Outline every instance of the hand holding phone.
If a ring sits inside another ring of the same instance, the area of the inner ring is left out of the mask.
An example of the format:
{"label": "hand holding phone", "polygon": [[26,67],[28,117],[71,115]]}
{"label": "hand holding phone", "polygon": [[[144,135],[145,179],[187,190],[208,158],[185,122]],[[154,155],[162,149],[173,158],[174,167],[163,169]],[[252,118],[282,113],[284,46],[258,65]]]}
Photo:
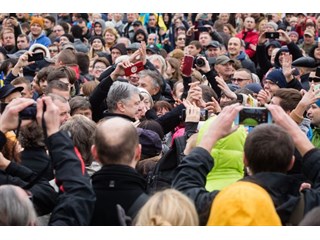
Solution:
{"label": "hand holding phone", "polygon": [[189,55],[185,55],[183,59],[181,71],[182,71],[182,75],[183,74],[186,76],[190,76],[192,72],[192,68],[194,59],[193,56]]}
{"label": "hand holding phone", "polygon": [[272,123],[272,118],[271,114],[268,110],[267,108],[261,107],[244,107],[239,113],[236,118],[235,120],[235,124],[238,125],[243,125],[247,127],[254,127],[260,124],[267,123]]}
{"label": "hand holding phone", "polygon": [[279,32],[266,32],[265,35],[266,38],[273,39],[278,39],[280,36]]}

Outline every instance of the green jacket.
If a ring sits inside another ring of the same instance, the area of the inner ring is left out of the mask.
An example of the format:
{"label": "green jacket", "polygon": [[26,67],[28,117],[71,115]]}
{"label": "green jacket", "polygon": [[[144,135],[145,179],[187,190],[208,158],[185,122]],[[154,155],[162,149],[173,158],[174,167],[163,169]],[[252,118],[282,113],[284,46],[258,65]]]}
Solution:
{"label": "green jacket", "polygon": [[313,136],[311,141],[315,147],[320,148],[320,128],[316,128],[316,127],[311,131],[313,132]]}
{"label": "green jacket", "polygon": [[[208,191],[219,190],[235,182],[240,179],[244,177],[244,168],[243,157],[244,145],[247,134],[243,126],[240,126],[235,132],[222,139],[219,140],[211,151],[211,155],[214,159],[214,166],[210,172],[207,176],[206,188]],[[200,129],[198,134],[197,143],[199,143],[204,133],[208,128],[211,123],[215,117],[208,119]]]}

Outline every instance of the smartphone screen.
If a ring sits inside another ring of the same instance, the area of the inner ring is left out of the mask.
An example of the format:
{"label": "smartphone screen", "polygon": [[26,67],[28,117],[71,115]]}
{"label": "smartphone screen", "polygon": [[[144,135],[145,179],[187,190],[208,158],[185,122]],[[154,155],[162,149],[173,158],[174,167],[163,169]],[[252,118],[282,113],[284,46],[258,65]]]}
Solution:
{"label": "smartphone screen", "polygon": [[235,124],[240,125],[248,126],[250,127],[254,127],[260,124],[267,123],[272,123],[272,119],[271,114],[266,108],[262,107],[244,107],[239,113],[236,119],[235,120]]}
{"label": "smartphone screen", "polygon": [[192,72],[192,68],[194,59],[193,56],[189,55],[185,55],[183,59],[182,73],[187,76],[190,76]]}

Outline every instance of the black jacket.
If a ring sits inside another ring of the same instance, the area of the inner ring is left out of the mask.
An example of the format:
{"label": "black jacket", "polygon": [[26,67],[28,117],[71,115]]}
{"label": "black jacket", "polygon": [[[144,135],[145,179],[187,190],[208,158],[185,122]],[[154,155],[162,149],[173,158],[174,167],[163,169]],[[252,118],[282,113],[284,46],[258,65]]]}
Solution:
{"label": "black jacket", "polygon": [[[171,186],[184,193],[194,200],[199,216],[201,225],[205,225],[207,222],[211,207],[212,202],[219,191],[208,192],[205,188],[206,181],[206,177],[214,165],[214,161],[210,154],[204,149],[197,146],[190,154],[183,159],[177,170],[177,174]],[[275,205],[278,214],[283,224],[286,225],[292,211],[298,202],[299,200],[300,194],[299,190],[301,183],[298,179],[292,176],[280,173],[272,172],[264,172],[242,179],[242,180],[256,183],[265,189],[270,195]],[[305,214],[313,208],[320,205],[320,194],[319,190],[320,186],[320,149],[315,148],[309,151],[303,158],[303,171],[306,177],[313,183],[312,188],[303,190],[305,203],[304,214]]]}
{"label": "black jacket", "polygon": [[84,226],[89,225],[93,211],[96,198],[94,192],[90,183],[90,179],[85,170],[84,163],[81,163],[75,152],[73,143],[67,132],[59,131],[46,139],[46,144],[51,156],[53,168],[54,168],[55,172],[56,183],[59,188],[59,194],[56,205],[52,213],[49,221],[49,225],[62,226]]}
{"label": "black jacket", "polygon": [[[97,226],[120,226],[116,205],[116,204],[120,204],[125,211],[127,215],[129,210],[132,205],[141,194],[145,194],[146,183],[143,177],[139,174],[131,167],[123,165],[105,165],[97,172],[92,177],[92,185],[97,197],[95,208],[91,223],[90,225]],[[134,218],[137,212],[145,202],[129,217]]]}

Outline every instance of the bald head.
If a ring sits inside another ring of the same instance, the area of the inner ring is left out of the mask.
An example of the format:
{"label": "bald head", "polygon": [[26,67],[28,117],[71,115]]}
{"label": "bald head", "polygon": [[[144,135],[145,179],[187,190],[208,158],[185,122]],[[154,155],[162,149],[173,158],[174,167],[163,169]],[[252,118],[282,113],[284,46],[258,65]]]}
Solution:
{"label": "bald head", "polygon": [[130,165],[134,158],[136,147],[139,145],[138,134],[136,129],[131,122],[122,118],[115,117],[117,118],[112,118],[101,123],[97,126],[95,141],[95,144],[97,152],[98,157],[100,161],[103,165],[110,164],[123,164]]}

